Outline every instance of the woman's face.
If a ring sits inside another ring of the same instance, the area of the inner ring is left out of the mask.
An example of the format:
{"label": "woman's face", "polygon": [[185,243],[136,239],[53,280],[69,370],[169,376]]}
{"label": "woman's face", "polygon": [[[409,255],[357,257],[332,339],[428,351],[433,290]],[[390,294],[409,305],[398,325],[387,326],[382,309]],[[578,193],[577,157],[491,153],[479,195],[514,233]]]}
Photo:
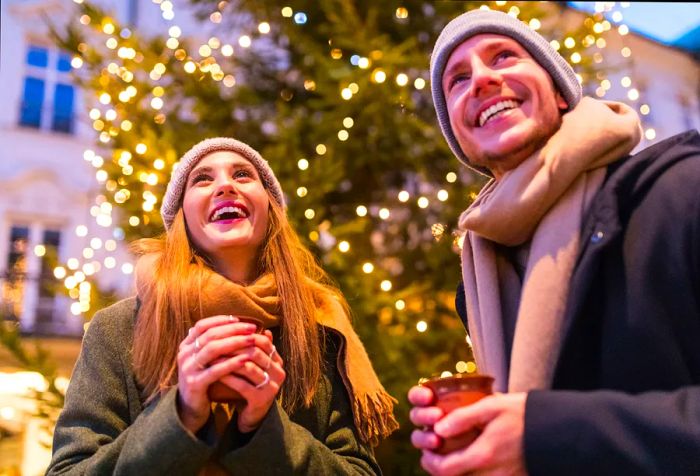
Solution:
{"label": "woman's face", "polygon": [[185,188],[183,202],[183,211],[188,230],[194,245],[216,263],[229,257],[238,256],[242,253],[249,258],[255,255],[265,237],[268,224],[269,197],[260,179],[256,169],[250,162],[238,154],[230,151],[217,151],[207,155],[199,161],[189,174]]}

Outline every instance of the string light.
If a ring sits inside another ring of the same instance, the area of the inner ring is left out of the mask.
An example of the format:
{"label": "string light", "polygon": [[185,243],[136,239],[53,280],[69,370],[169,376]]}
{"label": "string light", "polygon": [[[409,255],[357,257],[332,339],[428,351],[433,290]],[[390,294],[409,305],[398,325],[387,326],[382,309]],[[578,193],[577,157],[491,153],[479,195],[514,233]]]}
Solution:
{"label": "string light", "polygon": [[297,12],[294,16],[294,22],[297,24],[301,25],[306,24],[308,19],[307,15],[303,12]]}
{"label": "string light", "polygon": [[[98,101],[106,106],[117,100],[116,105],[103,112],[96,108],[91,109],[89,115],[102,143],[106,143],[120,131],[127,132],[133,130],[133,124],[125,116],[124,109],[145,100],[155,112],[165,107],[167,80],[162,83],[166,87],[152,86],[138,94],[135,88],[122,91],[113,88],[108,81],[102,85],[103,89],[98,96]],[[170,37],[165,42],[170,51],[164,52],[182,63],[184,71],[198,78],[202,77],[201,73],[208,73],[214,81],[223,81],[223,86],[232,87],[237,83],[235,77],[222,69],[215,58],[234,56],[234,46],[224,43],[214,36],[188,54],[186,42],[180,48],[181,28],[175,24],[166,28]],[[96,176],[109,192],[108,196],[112,203],[123,204],[132,196],[129,182],[117,182],[128,175],[135,174],[144,186],[156,186],[163,178],[161,173],[141,174],[144,159],[153,164],[153,169],[160,171],[165,169],[166,163],[163,159],[151,157],[145,140],[132,149],[139,155],[147,155],[137,164],[135,160],[133,165],[127,161],[121,165],[123,177],[113,177],[104,169],[105,163],[103,158],[86,151],[84,157],[96,168]],[[425,78],[417,77],[410,83],[408,74],[387,69],[374,67],[368,76],[374,84],[383,84],[392,76],[397,86],[404,87],[410,84],[417,90],[423,90],[427,85]],[[367,53],[367,58],[335,47],[330,49],[330,56],[364,70],[372,68],[372,62],[381,65],[382,52],[378,50]],[[121,29],[109,18],[100,19],[82,15],[79,22],[84,25],[93,23],[107,35],[112,35],[118,31],[121,38],[130,38],[131,32],[127,29]],[[103,38],[109,46],[115,49],[118,57],[124,60],[137,61],[137,56],[144,57],[127,43],[114,37]],[[595,45],[601,51],[608,46],[604,38],[588,34],[583,39],[568,37],[563,40],[564,46],[570,50],[581,44],[586,47]],[[110,64],[106,70],[118,81],[131,82],[137,72],[136,66],[129,66],[132,70],[126,69],[127,61]],[[254,35],[267,35],[271,30],[269,22],[260,22],[238,38],[238,44],[243,48],[251,47]],[[304,26],[309,20],[307,14],[285,6],[280,11],[282,17],[292,19],[295,24]],[[152,81],[159,81],[173,65],[167,57],[155,65],[148,75]],[[349,129],[353,127],[355,121],[350,117],[345,117],[342,121],[343,128],[337,127],[337,139],[342,142],[350,140]],[[359,84],[367,84],[359,80],[339,89],[343,99],[350,100],[359,92]],[[622,22],[623,17],[620,12],[614,12],[611,20],[616,23],[614,30],[622,36],[627,35],[628,29]],[[381,220],[389,220],[392,216],[390,209],[372,202],[372,214],[376,213]],[[173,1],[153,0],[159,4],[165,19],[174,17]],[[627,77],[621,80],[622,86],[628,88],[627,95],[630,100],[638,100],[640,96],[639,90],[631,87],[633,82]],[[608,21],[592,21],[588,31],[602,33],[613,28]],[[95,219],[102,226],[112,223],[111,212],[98,208]],[[149,213],[140,217],[135,215],[128,218],[129,226],[137,227],[149,223]],[[152,193],[152,200],[143,193],[143,211],[153,211],[156,198]],[[222,19],[221,11],[228,2],[219,2],[218,11],[210,14],[210,22],[219,23]],[[579,51],[568,51],[567,56],[573,64],[582,64],[583,58]],[[599,77],[600,85],[596,92],[606,93],[612,87],[609,79]],[[83,56],[73,56],[71,66],[76,69],[84,66],[83,58],[89,57],[83,51]],[[99,258],[106,269],[118,267],[114,257]],[[313,79],[307,78],[302,82],[306,91],[316,91],[317,85]],[[417,201],[418,208],[425,209],[431,205],[427,196],[418,196]],[[402,204],[411,200],[411,194],[406,190],[400,190],[397,198]],[[358,205],[355,210],[359,218],[369,215],[368,205]],[[408,10],[402,6],[396,9],[396,19],[408,19]],[[448,201],[449,192],[441,188],[436,195],[438,202]],[[531,28],[538,31],[542,24],[538,18],[532,18],[526,24]],[[303,157],[297,161],[298,170],[304,171],[309,168],[309,161]],[[322,156],[329,152],[326,144],[318,144],[315,149],[317,155]],[[455,183],[458,178],[457,173],[449,172],[444,179],[449,183]],[[83,265],[84,274],[91,274],[96,268],[92,262]],[[654,128],[646,128],[644,134],[649,141],[656,137]],[[309,193],[307,187],[299,186],[296,190],[298,196],[303,198]],[[154,114],[153,119],[158,124],[165,122],[166,117],[163,113]],[[626,58],[631,57],[631,50],[624,44],[619,53]],[[304,216],[310,220],[316,217],[316,212],[310,208],[304,211]],[[639,106],[640,114],[647,115],[651,112],[647,103]],[[308,237],[317,242],[320,237],[318,231],[312,230]],[[517,17],[521,10],[513,5],[507,12]],[[402,299],[395,302],[396,310],[404,309],[406,305]],[[594,63],[602,62],[602,55],[596,52],[593,56]],[[556,41],[551,41],[552,46],[556,49],[563,47]],[[385,279],[380,286],[383,290],[386,282],[391,290],[391,282]],[[341,244],[347,243],[349,253],[349,242],[340,240],[338,248],[342,253]],[[140,197],[143,192],[132,189],[135,197]],[[197,57],[196,52],[202,59],[199,63],[191,57]],[[496,2],[497,6],[503,7],[507,2]],[[463,371],[465,365],[462,361],[459,371]],[[106,241],[103,248],[107,251]],[[152,152],[154,156],[161,152]],[[222,56],[216,54],[217,49]]]}
{"label": "string light", "polygon": [[374,82],[379,84],[383,83],[386,79],[386,74],[383,70],[378,68],[374,70],[371,77]]}
{"label": "string light", "polygon": [[232,45],[228,44],[224,44],[221,48],[221,52],[223,56],[229,57],[233,55],[234,53],[234,49]]}
{"label": "string light", "polygon": [[266,22],[261,22],[258,26],[258,31],[262,34],[268,34],[271,30],[270,24]]}

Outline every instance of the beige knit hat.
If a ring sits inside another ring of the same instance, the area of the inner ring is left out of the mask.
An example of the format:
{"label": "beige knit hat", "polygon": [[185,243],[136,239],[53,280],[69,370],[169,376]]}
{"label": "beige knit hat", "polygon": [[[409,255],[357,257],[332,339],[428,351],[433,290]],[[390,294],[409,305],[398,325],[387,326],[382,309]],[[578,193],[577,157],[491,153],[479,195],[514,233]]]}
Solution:
{"label": "beige knit hat", "polygon": [[248,145],[232,138],[219,137],[206,139],[198,143],[183,155],[172,174],[165,193],[160,211],[165,228],[169,230],[177,212],[180,208],[186,182],[190,172],[201,159],[212,152],[221,151],[230,151],[239,154],[254,165],[265,188],[269,190],[274,199],[281,207],[285,208],[283,192],[279,183],[268,163],[258,152]]}

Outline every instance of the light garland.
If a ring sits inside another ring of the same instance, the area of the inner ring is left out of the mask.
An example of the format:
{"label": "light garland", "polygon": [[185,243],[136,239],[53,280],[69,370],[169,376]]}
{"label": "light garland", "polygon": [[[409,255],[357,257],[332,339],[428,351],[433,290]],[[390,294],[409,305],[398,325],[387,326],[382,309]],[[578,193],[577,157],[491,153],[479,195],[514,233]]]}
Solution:
{"label": "light garland", "polygon": [[[238,48],[250,48],[259,36],[269,34],[272,29],[269,22],[262,21],[229,43],[215,36],[209,37],[206,42],[194,47],[196,59],[190,54],[184,41],[182,28],[174,23],[175,9],[171,1],[153,0],[160,8],[163,18],[170,22],[164,58],[150,67],[146,74],[153,84],[146,86],[135,77],[141,55],[130,41],[131,31],[120,28],[108,17],[97,19],[84,14],[79,17],[80,23],[105,35],[103,46],[116,54],[119,60],[110,63],[99,78],[103,88],[98,97],[99,105],[91,109],[89,115],[100,142],[108,145],[119,134],[131,134],[135,125],[123,115],[121,105],[144,101],[150,105],[155,123],[162,124],[167,120],[169,98],[166,83],[159,84],[172,68],[180,67],[189,74],[207,75],[227,88],[236,87],[236,78],[232,71],[226,71],[219,61],[233,57]],[[143,214],[128,217],[128,226],[137,227],[150,222],[150,214],[157,210],[159,199],[153,191],[169,177],[171,160],[166,160],[158,150],[151,150],[144,141],[129,150],[115,150],[111,159],[121,167],[122,176],[110,179],[105,167],[105,159],[90,149],[84,156],[96,169],[96,177],[108,193],[97,198],[91,213],[99,227],[113,227],[112,202],[118,206],[140,197]],[[427,87],[428,71],[389,71],[382,66],[382,52],[378,50],[350,55],[339,48],[330,47],[330,58],[337,61],[347,61],[372,84],[385,87],[412,88],[420,92]],[[104,247],[91,247],[84,250],[81,261],[73,257],[72,266],[55,268],[54,275],[72,285],[69,289],[79,294],[80,310],[85,309],[86,286],[79,286],[102,268],[118,269],[127,274],[134,272],[132,263],[119,263],[111,253],[97,260],[96,255],[108,252],[105,242]],[[395,220],[408,207],[416,206],[422,210],[432,209],[449,199],[449,191],[438,186],[429,193],[403,190],[396,192],[397,207],[357,205],[354,213],[361,218],[377,217],[381,222]],[[332,153],[332,149],[352,140],[351,130],[356,121],[351,117],[345,117],[334,136],[315,146],[316,159]],[[608,21],[595,21],[589,17],[591,34],[582,39],[585,48],[605,49],[608,45],[602,35],[614,29]],[[286,6],[279,10],[282,16],[300,27],[309,26],[309,15]],[[339,83],[338,90],[341,98],[348,101],[359,98],[361,81]],[[228,2],[222,0],[208,18],[216,26],[222,22]],[[309,239],[317,243],[325,236],[335,242],[328,229],[319,229],[309,231]],[[552,41],[556,49],[574,49],[578,43],[574,38],[564,38],[562,42]],[[343,254],[352,254],[352,242],[341,239],[334,248]],[[613,18],[618,33],[623,36],[630,30],[622,23],[622,15],[615,12]],[[296,187],[296,195],[303,200],[310,195],[310,185],[302,182]],[[405,7],[398,7],[394,13],[397,22],[404,24],[410,13]],[[520,15],[520,8],[495,1],[496,6],[516,17]],[[365,262],[362,270],[367,274],[376,274],[383,266]],[[313,164],[303,156],[297,160],[297,167],[302,174]],[[573,51],[566,56],[575,66],[583,60],[579,52]],[[307,77],[302,85],[306,91],[315,91],[317,86],[313,79]],[[391,280],[380,280],[379,289],[388,293],[393,287]],[[315,220],[318,214],[312,207],[302,213],[307,220]],[[459,176],[454,172],[448,172],[444,179],[449,184],[455,183]],[[541,28],[540,20],[532,17],[527,24],[536,31]],[[76,56],[70,61],[76,69],[84,66],[83,58]],[[141,162],[151,164],[154,170],[147,172],[139,170]],[[136,177],[142,188],[130,190],[129,183],[133,183],[132,176]],[[406,310],[406,301],[396,300],[395,310]],[[124,230],[115,227],[115,240],[124,239]],[[599,78],[601,86],[606,91],[610,89],[608,78]],[[640,104],[641,114],[649,114],[649,105]],[[435,224],[432,232],[442,227],[441,236],[445,232],[444,225]],[[620,54],[631,59],[631,52],[628,48]],[[637,91],[629,80],[629,92]],[[86,226],[82,237],[89,239]],[[133,156],[139,156],[139,163],[135,163]],[[365,271],[367,263],[372,271]]]}

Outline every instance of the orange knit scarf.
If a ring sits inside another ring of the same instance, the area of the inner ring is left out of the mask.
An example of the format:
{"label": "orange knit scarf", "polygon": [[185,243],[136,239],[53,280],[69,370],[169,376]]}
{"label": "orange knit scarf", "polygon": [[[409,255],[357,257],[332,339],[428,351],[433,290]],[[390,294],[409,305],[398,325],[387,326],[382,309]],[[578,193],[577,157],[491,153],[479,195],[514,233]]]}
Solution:
{"label": "orange knit scarf", "polygon": [[[373,369],[372,365],[363,345],[355,332],[343,306],[333,294],[324,290],[319,286],[315,286],[314,300],[316,304],[316,321],[323,326],[341,336],[341,346],[338,356],[337,367],[344,383],[350,399],[355,425],[362,440],[376,446],[381,438],[385,438],[399,427],[393,413],[393,406],[397,401],[386,392]],[[236,315],[247,316],[259,319],[267,329],[284,323],[276,283],[272,274],[266,274],[247,286],[237,284],[212,270],[206,274],[201,290],[191,289],[192,316]],[[140,280],[154,279],[152,273],[145,272],[137,276],[138,288],[142,292],[153,287]]]}

